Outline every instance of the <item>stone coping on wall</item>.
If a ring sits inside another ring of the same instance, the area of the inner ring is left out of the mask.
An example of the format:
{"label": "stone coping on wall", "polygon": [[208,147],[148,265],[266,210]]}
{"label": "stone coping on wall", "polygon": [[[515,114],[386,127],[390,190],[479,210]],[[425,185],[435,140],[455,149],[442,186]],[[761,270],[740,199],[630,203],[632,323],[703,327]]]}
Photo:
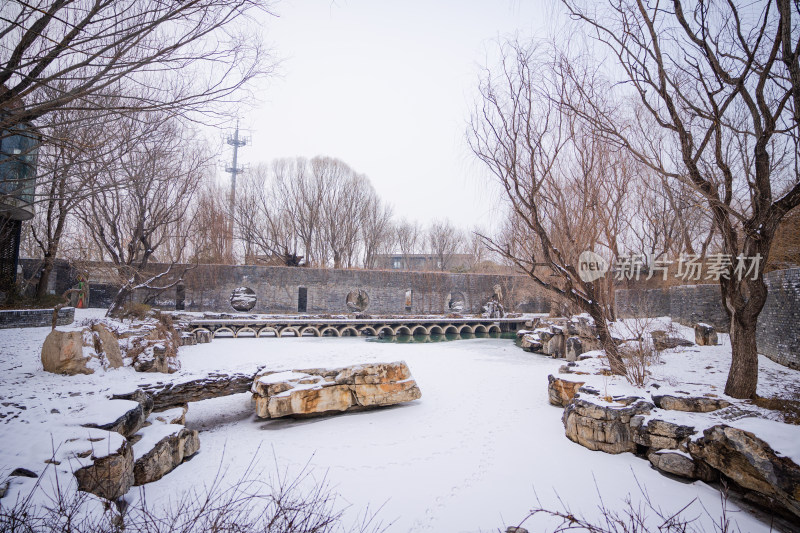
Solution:
{"label": "stone coping on wall", "polygon": [[[0,310],[0,329],[35,327],[47,327],[52,325],[53,308],[48,309],[32,309],[10,310]],[[74,320],[75,308],[71,307],[64,307],[59,310],[58,314],[57,325],[62,326],[72,324]]]}

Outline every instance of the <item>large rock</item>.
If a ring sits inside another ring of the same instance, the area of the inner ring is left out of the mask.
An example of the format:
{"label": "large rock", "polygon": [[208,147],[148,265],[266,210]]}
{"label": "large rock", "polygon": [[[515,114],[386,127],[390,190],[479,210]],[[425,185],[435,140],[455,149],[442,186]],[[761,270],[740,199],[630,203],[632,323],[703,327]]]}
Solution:
{"label": "large rock", "polygon": [[751,433],[743,430],[725,425],[717,425],[705,430],[701,439],[689,442],[689,451],[692,457],[700,460],[719,471],[742,488],[757,493],[759,503],[766,505],[784,513],[796,520],[800,519],[800,467],[788,457],[778,456],[768,444]]}
{"label": "large rock", "polygon": [[421,397],[421,393],[405,362],[358,365],[334,369],[310,369],[280,372],[269,371],[256,376],[251,387],[257,417],[268,418],[314,416],[367,408],[373,408],[411,401]]}
{"label": "large rock", "polygon": [[521,341],[521,348],[526,351],[531,352],[539,352],[542,348],[542,344],[537,334],[528,333],[523,335]]}
{"label": "large rock", "polygon": [[[79,489],[109,500],[115,500],[126,494],[134,482],[133,467],[134,463],[132,447],[126,439],[117,435],[116,439],[105,439],[101,437],[90,437],[84,450],[73,454],[73,458],[78,464],[89,463],[73,471],[78,483]],[[73,447],[80,440],[69,444]]]}
{"label": "large rock", "polygon": [[580,337],[574,336],[567,338],[566,343],[565,354],[567,361],[573,362],[578,360],[578,358],[583,352],[583,343]]}
{"label": "large rock", "polygon": [[707,482],[711,482],[717,480],[719,476],[716,472],[701,461],[696,460],[689,455],[685,453],[673,451],[654,451],[647,454],[647,458],[656,469],[662,472],[673,475],[693,480],[699,479]]}
{"label": "large rock", "polygon": [[557,378],[552,375],[548,375],[548,395],[550,404],[562,407],[566,407],[571,401],[581,387],[586,382],[575,382]]}
{"label": "large rock", "polygon": [[194,430],[190,430],[180,425],[156,423],[141,430],[137,435],[140,439],[133,445],[134,457],[133,473],[135,485],[142,485],[160,479],[198,451],[200,447],[198,432]]}
{"label": "large rock", "polygon": [[566,436],[571,440],[591,450],[598,450],[614,454],[636,451],[636,446],[630,425],[631,418],[638,415],[649,414],[654,405],[642,400],[638,400],[629,405],[617,405],[613,404],[603,405],[583,399],[578,396],[565,408],[562,419],[565,429]]}
{"label": "large rock", "polygon": [[120,349],[119,340],[115,333],[108,328],[104,323],[95,323],[91,328],[97,337],[97,342],[98,346],[108,361],[108,365],[112,368],[118,368],[123,366],[123,360]]}
{"label": "large rock", "polygon": [[632,436],[635,443],[655,449],[685,449],[689,438],[695,433],[694,427],[656,419],[650,419],[646,421],[644,417],[640,416],[636,416],[631,419]]}
{"label": "large rock", "polygon": [[653,395],[652,398],[655,405],[661,409],[703,413],[710,412],[730,406],[730,402],[720,398],[706,397],[679,396],[667,395]]}
{"label": "large rock", "polygon": [[542,341],[542,352],[554,358],[559,358],[564,357],[565,349],[565,338],[560,329],[554,326],[552,329],[552,333],[548,334],[540,334]]}
{"label": "large rock", "polygon": [[714,327],[710,325],[702,323],[697,323],[694,328],[695,332],[695,343],[698,345],[703,346],[718,345],[718,339],[716,331]]}
{"label": "large rock", "polygon": [[84,336],[87,332],[91,337],[91,332],[87,330],[77,330],[63,331],[56,329],[50,332],[46,338],[42,348],[41,359],[44,370],[50,372],[69,375],[84,374],[94,374],[94,369],[89,367],[88,363],[92,360],[91,352],[84,353]]}
{"label": "large rock", "polygon": [[659,330],[651,332],[654,348],[658,351],[662,351],[679,347],[687,347],[695,345],[691,342],[681,337],[669,337],[665,331]]}
{"label": "large rock", "polygon": [[93,374],[98,369],[118,368],[124,365],[117,336],[105,324],[97,323],[89,327],[79,329],[64,331],[56,329],[50,332],[44,342],[41,354],[41,359],[44,370],[50,372],[69,375],[84,374]]}

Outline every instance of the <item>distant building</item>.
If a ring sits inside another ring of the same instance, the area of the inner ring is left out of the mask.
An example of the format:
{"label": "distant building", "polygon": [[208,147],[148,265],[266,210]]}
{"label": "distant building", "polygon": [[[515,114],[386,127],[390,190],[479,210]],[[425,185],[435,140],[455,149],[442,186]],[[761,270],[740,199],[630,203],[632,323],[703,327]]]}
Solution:
{"label": "distant building", "polygon": [[[0,293],[6,294],[13,286],[16,278],[22,221],[33,218],[33,198],[35,186],[37,154],[40,143],[40,135],[30,123],[21,123],[0,129]],[[20,99],[13,99],[5,105],[9,108],[22,107]],[[0,111],[0,125],[8,116],[3,107]]]}
{"label": "distant building", "polygon": [[441,265],[441,261],[436,255],[426,254],[380,254],[376,256],[375,269],[392,270],[431,271],[465,271],[470,269],[474,262],[474,257],[470,254],[454,254],[447,257],[445,261],[446,265]]}

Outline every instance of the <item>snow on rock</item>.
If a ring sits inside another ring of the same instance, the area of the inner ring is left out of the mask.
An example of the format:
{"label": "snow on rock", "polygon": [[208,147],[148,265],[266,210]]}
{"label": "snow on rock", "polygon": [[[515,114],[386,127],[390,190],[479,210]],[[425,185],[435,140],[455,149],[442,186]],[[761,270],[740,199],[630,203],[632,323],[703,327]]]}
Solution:
{"label": "snow on rock", "polygon": [[265,418],[278,418],[286,416],[302,416],[317,415],[391,405],[415,400],[421,398],[421,393],[405,362],[364,364],[341,368],[303,370],[263,374],[255,377],[252,389],[257,417]]}
{"label": "snow on rock", "polygon": [[188,408],[187,406],[182,406],[164,410],[159,412],[153,413],[146,419],[149,424],[174,424],[185,425],[185,419]]}
{"label": "snow on rock", "polygon": [[89,463],[75,470],[73,474],[77,480],[79,489],[109,500],[115,500],[126,494],[134,482],[133,469],[133,454],[132,449],[128,441],[116,432],[106,432],[98,433],[102,430],[90,430],[89,438],[83,439],[67,440],[63,453],[67,454],[71,464]]}
{"label": "snow on rock", "polygon": [[133,444],[133,464],[134,485],[141,485],[158,480],[181,464],[185,459],[195,454],[200,448],[200,442],[197,430],[190,430],[181,425],[161,423],[142,428],[136,436],[138,440]]}

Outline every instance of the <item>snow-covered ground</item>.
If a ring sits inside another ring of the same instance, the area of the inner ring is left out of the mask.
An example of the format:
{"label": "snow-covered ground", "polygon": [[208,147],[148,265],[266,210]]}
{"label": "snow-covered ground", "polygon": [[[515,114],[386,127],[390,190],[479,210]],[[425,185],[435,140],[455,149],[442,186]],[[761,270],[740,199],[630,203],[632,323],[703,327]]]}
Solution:
{"label": "snow-covered ground", "polygon": [[[172,375],[138,374],[129,367],[88,376],[63,377],[42,372],[39,353],[48,328],[18,330],[0,330],[0,468],[0,480],[13,468],[24,467],[41,474],[54,446],[70,434],[83,431],[79,423],[106,410],[102,400],[114,392],[134,389],[137,383],[183,380],[210,372],[250,371],[265,365],[279,370],[342,365],[368,361],[406,360],[423,394],[420,400],[401,406],[325,418],[265,421],[255,417],[247,393],[189,405],[187,426],[200,430],[201,449],[198,455],[158,481],[130,491],[127,498],[133,501],[145,494],[149,502],[176,499],[182,490],[203,488],[221,471],[227,484],[243,477],[253,461],[264,477],[278,471],[298,472],[307,466],[315,479],[325,478],[339,494],[339,504],[348,505],[347,518],[354,521],[369,505],[385,523],[394,522],[389,531],[495,531],[502,526],[517,524],[536,505],[559,508],[561,499],[575,512],[598,517],[599,494],[606,506],[622,508],[628,494],[637,503],[642,497],[637,484],[645,487],[652,501],[667,512],[676,511],[696,499],[685,513],[702,521],[698,530],[713,531],[721,509],[719,491],[701,482],[684,483],[665,477],[631,454],[611,455],[588,450],[566,439],[561,421],[562,410],[547,403],[547,377],[565,362],[522,351],[509,340],[478,339],[426,344],[391,344],[351,338],[218,339],[209,344],[180,348],[181,372]],[[675,377],[660,377],[668,387],[709,380],[722,391],[726,372],[723,347],[691,348],[664,357],[691,358],[698,366],[678,364],[683,370]],[[729,502],[728,508],[741,531],[769,531],[769,527]],[[762,388],[777,389],[786,369],[762,360]],[[4,501],[28,490],[34,481],[20,477]],[[524,525],[531,531],[544,531],[546,523],[530,520]],[[93,313],[77,310],[77,322]],[[789,426],[793,435],[799,435],[798,426]],[[60,470],[49,468],[45,474],[51,476]],[[797,383],[797,372],[789,377]]]}

